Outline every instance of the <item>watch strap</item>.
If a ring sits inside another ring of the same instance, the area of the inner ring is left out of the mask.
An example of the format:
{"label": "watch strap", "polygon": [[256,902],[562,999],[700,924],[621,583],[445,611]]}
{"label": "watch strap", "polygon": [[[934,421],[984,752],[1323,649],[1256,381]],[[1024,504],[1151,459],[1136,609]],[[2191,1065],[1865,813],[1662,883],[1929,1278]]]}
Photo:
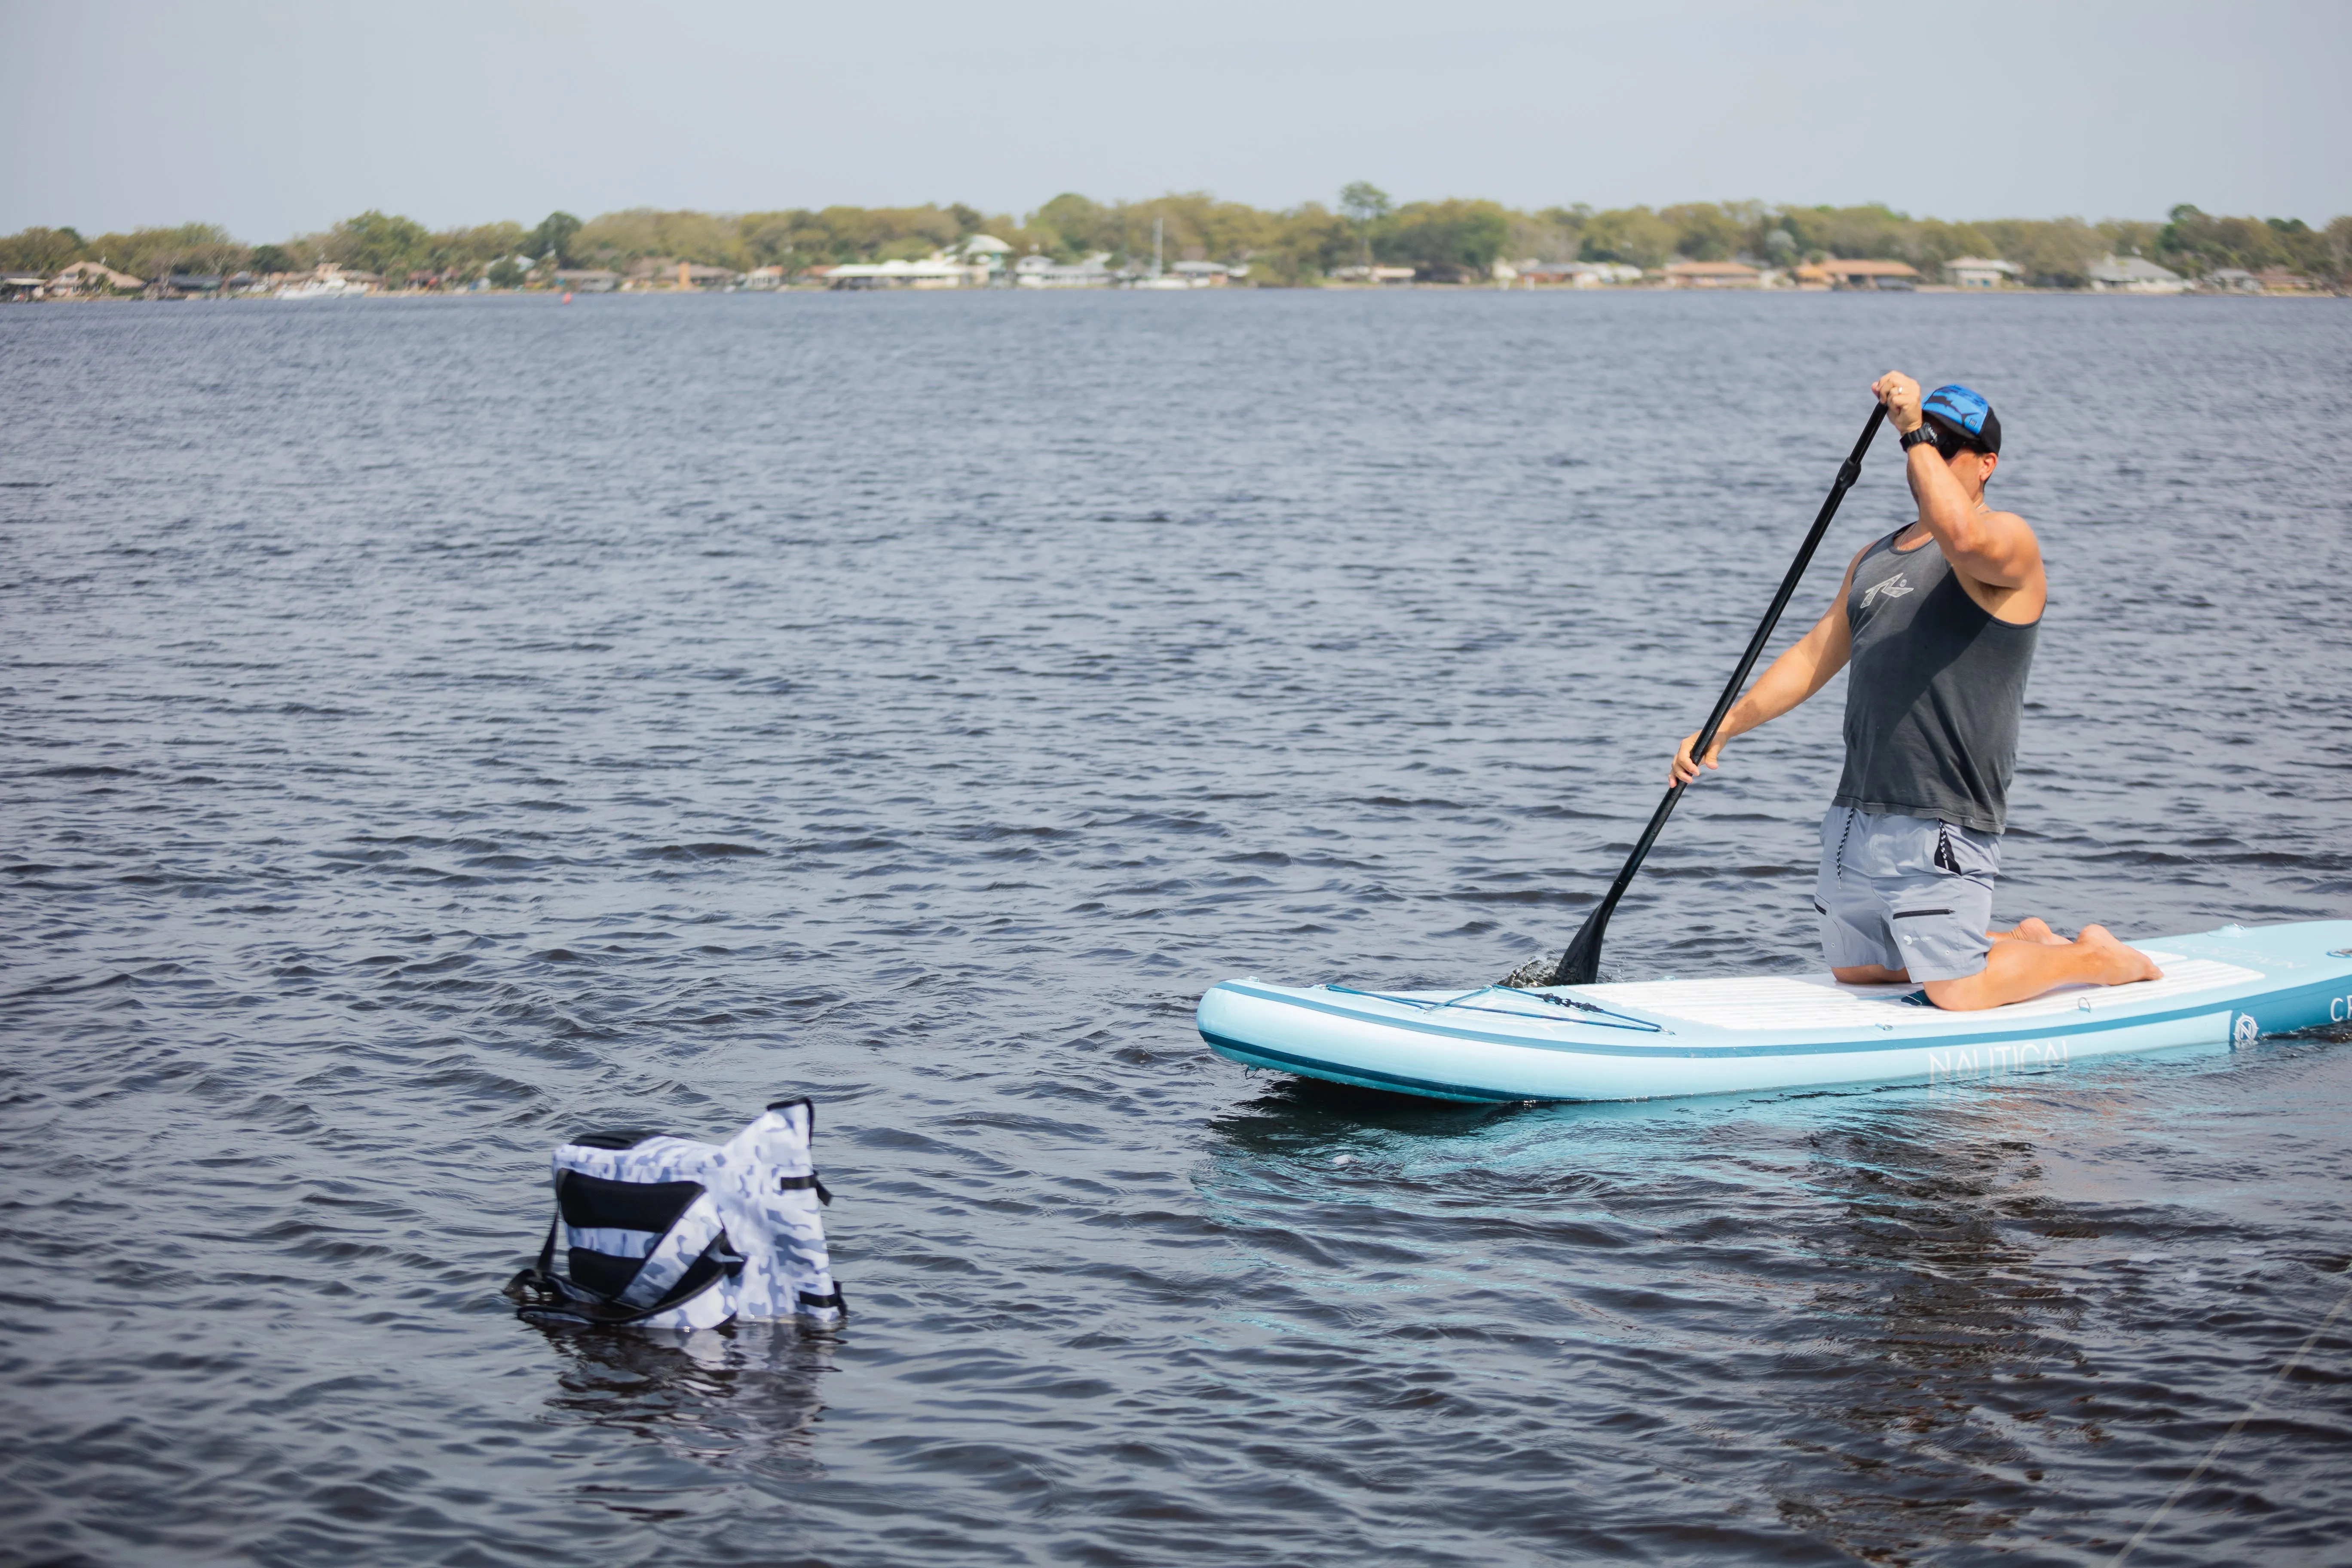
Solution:
{"label": "watch strap", "polygon": [[1916,446],[1934,444],[1937,440],[1937,435],[1931,425],[1923,419],[1922,423],[1912,431],[1902,436],[1900,442],[1901,448],[1906,451]]}

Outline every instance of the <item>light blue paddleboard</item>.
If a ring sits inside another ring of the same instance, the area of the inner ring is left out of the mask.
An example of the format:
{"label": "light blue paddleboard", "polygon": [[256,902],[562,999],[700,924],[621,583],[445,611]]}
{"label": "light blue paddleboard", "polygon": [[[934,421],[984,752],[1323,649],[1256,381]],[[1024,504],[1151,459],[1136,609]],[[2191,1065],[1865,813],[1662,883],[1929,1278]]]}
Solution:
{"label": "light blue paddleboard", "polygon": [[2163,979],[2112,987],[2072,987],[1995,1010],[1948,1013],[1925,1004],[1916,987],[1843,985],[1824,973],[1594,984],[1517,991],[1491,986],[1452,992],[1400,992],[1227,980],[1206,992],[1196,1011],[1200,1033],[1216,1054],[1248,1066],[1432,1098],[1470,1101],[1612,1100],[1865,1083],[1943,1080],[2052,1069],[2093,1058],[2162,1048],[2231,1043],[2352,1020],[2352,920],[2217,930],[2134,943],[2164,969]]}

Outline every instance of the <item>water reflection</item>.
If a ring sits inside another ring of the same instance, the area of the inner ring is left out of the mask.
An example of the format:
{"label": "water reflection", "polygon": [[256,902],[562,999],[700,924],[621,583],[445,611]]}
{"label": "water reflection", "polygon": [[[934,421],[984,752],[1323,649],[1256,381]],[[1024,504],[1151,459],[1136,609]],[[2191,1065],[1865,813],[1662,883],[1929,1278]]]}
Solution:
{"label": "water reflection", "polygon": [[[1528,1394],[1602,1422],[1619,1398],[1685,1413],[1669,1450],[1700,1479],[1854,1558],[1899,1563],[1999,1535],[2052,1501],[2043,1473],[2100,1436],[2074,1405],[2083,1307],[2050,1243],[2098,1231],[2098,1219],[2049,1193],[2041,1153],[2066,1122],[2030,1099],[1916,1088],[1646,1103],[1509,1107],[1450,1106],[1293,1083],[1273,1088],[1214,1121],[1219,1146],[1201,1183],[1204,1203],[1243,1254],[1297,1291],[1291,1325],[1391,1343],[1438,1303],[1447,1331],[1515,1343],[1530,1358]],[[1614,1450],[1591,1427],[1564,1445],[1592,1464]],[[1743,1388],[1745,1416],[1717,1398]]]}
{"label": "water reflection", "polygon": [[1533,1108],[1443,1101],[1305,1079],[1265,1078],[1263,1092],[1209,1120],[1208,1129],[1215,1142],[1239,1154],[1291,1159],[1322,1153],[1336,1155],[1380,1133],[1405,1138],[1449,1138],[1474,1135]]}
{"label": "water reflection", "polygon": [[548,1408],[569,1418],[651,1439],[679,1458],[735,1470],[814,1468],[814,1432],[824,1412],[822,1381],[833,1370],[837,1341],[789,1324],[738,1323],[688,1333],[539,1327],[562,1361]]}
{"label": "water reflection", "polygon": [[1801,1436],[1777,1491],[1781,1515],[1869,1561],[1902,1561],[1939,1542],[1979,1540],[2009,1528],[2040,1501],[2047,1440],[2056,1434],[2034,1386],[2080,1363],[2074,1339],[2082,1303],[2044,1263],[2035,1240],[2067,1223],[2044,1194],[2036,1142],[1994,1107],[1980,1101],[1940,1107],[1915,1102],[1829,1123],[1809,1136],[1806,1182],[1827,1203],[1812,1242],[1822,1275],[1805,1313],[1783,1328],[1803,1342],[1785,1352],[1773,1373]]}

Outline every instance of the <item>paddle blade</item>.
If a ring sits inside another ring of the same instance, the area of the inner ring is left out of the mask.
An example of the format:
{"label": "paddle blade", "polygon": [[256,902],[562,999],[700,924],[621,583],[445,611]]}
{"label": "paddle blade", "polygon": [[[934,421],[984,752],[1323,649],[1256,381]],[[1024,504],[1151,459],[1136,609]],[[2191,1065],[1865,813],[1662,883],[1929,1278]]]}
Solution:
{"label": "paddle blade", "polygon": [[1594,984],[1597,980],[1600,952],[1610,906],[1605,903],[1596,909],[1569,946],[1547,984],[1554,986]]}

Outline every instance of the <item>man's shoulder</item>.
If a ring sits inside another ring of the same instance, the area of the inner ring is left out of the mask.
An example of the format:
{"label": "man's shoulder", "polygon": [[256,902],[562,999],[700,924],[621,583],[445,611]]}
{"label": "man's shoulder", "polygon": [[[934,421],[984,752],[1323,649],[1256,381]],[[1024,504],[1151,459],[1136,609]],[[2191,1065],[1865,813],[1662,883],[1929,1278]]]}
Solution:
{"label": "man's shoulder", "polygon": [[[1997,570],[1984,573],[1946,554],[1954,575],[1962,581],[1969,596],[1989,614],[2018,625],[2030,624],[2040,617],[2047,582],[2045,563],[2035,531],[2019,513],[1990,510],[1983,515],[1992,537],[1983,542],[1990,547],[1978,559],[1988,560]],[[2033,613],[2021,621],[2003,613],[2022,605]]]}
{"label": "man's shoulder", "polygon": [[1982,516],[1984,523],[2000,538],[2000,542],[2012,550],[2021,544],[2028,548],[2038,561],[2040,554],[2039,536],[2032,524],[2020,514],[2011,511],[1988,510]]}
{"label": "man's shoulder", "polygon": [[1999,511],[1993,514],[2001,527],[2017,531],[2031,548],[2038,563],[2041,556],[2038,534],[2030,522],[2020,514],[2009,511]]}

